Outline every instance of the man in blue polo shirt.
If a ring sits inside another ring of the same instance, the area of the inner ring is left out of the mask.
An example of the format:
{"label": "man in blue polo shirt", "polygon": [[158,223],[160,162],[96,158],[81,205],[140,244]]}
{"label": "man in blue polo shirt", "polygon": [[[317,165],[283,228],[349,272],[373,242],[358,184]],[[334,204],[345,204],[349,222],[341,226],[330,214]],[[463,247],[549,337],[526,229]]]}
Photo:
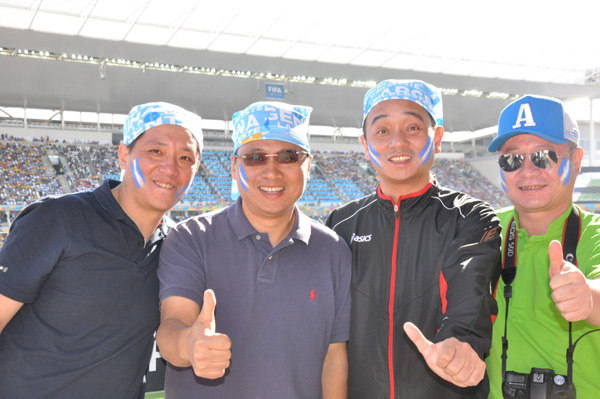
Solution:
{"label": "man in blue polo shirt", "polygon": [[232,174],[239,191],[237,202],[227,208],[183,221],[171,231],[162,250],[159,269],[161,309],[161,325],[157,333],[157,342],[162,355],[169,363],[165,380],[165,393],[171,399],[198,397],[223,398],[345,398],[347,394],[347,362],[346,343],[349,331],[349,313],[350,253],[346,245],[330,230],[302,214],[294,204],[302,195],[309,176],[311,156],[307,137],[310,108],[279,103],[256,103],[234,115],[234,153],[231,158]]}
{"label": "man in blue polo shirt", "polygon": [[0,396],[4,399],[28,398],[81,399],[107,398],[134,399],[143,397],[143,377],[150,359],[154,334],[159,318],[157,265],[159,248],[169,228],[164,213],[183,197],[199,166],[202,138],[199,117],[179,107],[165,103],[150,103],[133,107],[124,125],[124,143],[119,148],[118,159],[123,172],[122,182],[108,180],[93,191],[47,198],[29,206],[15,219],[0,254]]}

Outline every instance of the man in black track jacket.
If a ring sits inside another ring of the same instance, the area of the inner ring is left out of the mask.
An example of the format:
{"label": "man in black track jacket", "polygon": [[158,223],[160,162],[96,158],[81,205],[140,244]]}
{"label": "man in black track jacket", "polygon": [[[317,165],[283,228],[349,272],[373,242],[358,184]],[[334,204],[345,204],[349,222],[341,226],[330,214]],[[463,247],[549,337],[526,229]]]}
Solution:
{"label": "man in black track jacket", "polygon": [[386,80],[365,94],[362,142],[366,155],[378,173],[380,184],[375,193],[347,204],[331,213],[326,223],[349,244],[353,255],[351,330],[348,350],[349,362],[349,398],[486,398],[489,389],[482,355],[491,347],[492,317],[498,308],[491,294],[491,278],[499,255],[500,231],[498,218],[487,203],[441,186],[430,171],[435,153],[440,153],[443,133],[441,92],[423,81],[407,80]]}

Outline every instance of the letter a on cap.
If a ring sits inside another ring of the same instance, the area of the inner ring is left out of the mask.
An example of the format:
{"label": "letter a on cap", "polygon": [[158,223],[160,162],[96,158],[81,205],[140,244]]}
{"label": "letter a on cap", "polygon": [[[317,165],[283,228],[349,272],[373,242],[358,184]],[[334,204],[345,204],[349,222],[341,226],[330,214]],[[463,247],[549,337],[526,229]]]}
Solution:
{"label": "letter a on cap", "polygon": [[532,113],[531,108],[529,103],[523,103],[520,107],[517,117],[516,123],[511,127],[514,129],[525,126],[536,126],[536,122],[534,120]]}

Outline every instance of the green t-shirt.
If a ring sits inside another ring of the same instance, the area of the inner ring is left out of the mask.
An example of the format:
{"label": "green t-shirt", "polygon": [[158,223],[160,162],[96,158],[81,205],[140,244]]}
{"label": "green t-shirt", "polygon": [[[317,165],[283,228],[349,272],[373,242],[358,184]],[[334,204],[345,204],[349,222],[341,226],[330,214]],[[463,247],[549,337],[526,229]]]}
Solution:
{"label": "green t-shirt", "polygon": [[[513,208],[498,211],[505,240],[511,218],[515,216],[517,227],[517,273],[512,285],[514,295],[510,298],[507,336],[509,344],[507,354],[507,370],[528,374],[532,367],[553,369],[557,373],[567,375],[566,351],[568,344],[568,323],[561,315],[551,297],[551,289],[549,285],[549,243],[553,240],[561,241],[566,219],[571,211],[571,207],[551,224],[545,235],[529,237],[525,230],[519,228],[519,222]],[[574,354],[574,382],[578,398],[587,399],[600,398],[600,331],[586,336],[577,345]],[[580,210],[581,218],[581,235],[576,252],[579,270],[590,280],[600,276],[600,216]],[[496,298],[499,310],[493,329],[492,347],[486,360],[491,389],[489,398],[502,399],[502,338],[504,334],[505,314],[504,283],[500,277],[496,293]],[[574,341],[584,333],[598,327],[583,321],[573,323],[573,337]]]}

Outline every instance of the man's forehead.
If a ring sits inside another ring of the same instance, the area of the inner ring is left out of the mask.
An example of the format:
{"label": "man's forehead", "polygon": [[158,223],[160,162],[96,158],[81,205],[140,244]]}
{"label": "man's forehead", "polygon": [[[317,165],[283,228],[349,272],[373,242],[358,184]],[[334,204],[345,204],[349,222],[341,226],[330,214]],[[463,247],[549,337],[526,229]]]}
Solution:
{"label": "man's forehead", "polygon": [[523,133],[514,136],[508,139],[502,146],[500,150],[504,152],[509,151],[513,151],[521,149],[526,149],[526,147],[530,147],[534,146],[537,148],[542,148],[542,147],[550,149],[557,148],[568,144],[557,144],[536,135],[531,134],[527,133]]}
{"label": "man's forehead", "polygon": [[257,151],[289,149],[302,150],[299,146],[293,144],[285,141],[279,140],[266,139],[262,140],[257,140],[248,142],[244,144],[239,148],[238,153],[241,152]]}
{"label": "man's forehead", "polygon": [[181,143],[185,142],[185,146],[182,150],[187,150],[195,152],[200,150],[199,145],[194,135],[186,128],[176,125],[159,125],[147,130],[138,137],[136,141],[143,143],[146,145],[168,146],[174,138]]}
{"label": "man's forehead", "polygon": [[416,103],[408,100],[398,99],[393,99],[384,101],[376,105],[371,111],[367,117],[371,121],[367,123],[372,123],[376,120],[382,118],[390,118],[401,115],[404,116],[413,116],[425,122],[430,118],[429,114],[423,107]]}

